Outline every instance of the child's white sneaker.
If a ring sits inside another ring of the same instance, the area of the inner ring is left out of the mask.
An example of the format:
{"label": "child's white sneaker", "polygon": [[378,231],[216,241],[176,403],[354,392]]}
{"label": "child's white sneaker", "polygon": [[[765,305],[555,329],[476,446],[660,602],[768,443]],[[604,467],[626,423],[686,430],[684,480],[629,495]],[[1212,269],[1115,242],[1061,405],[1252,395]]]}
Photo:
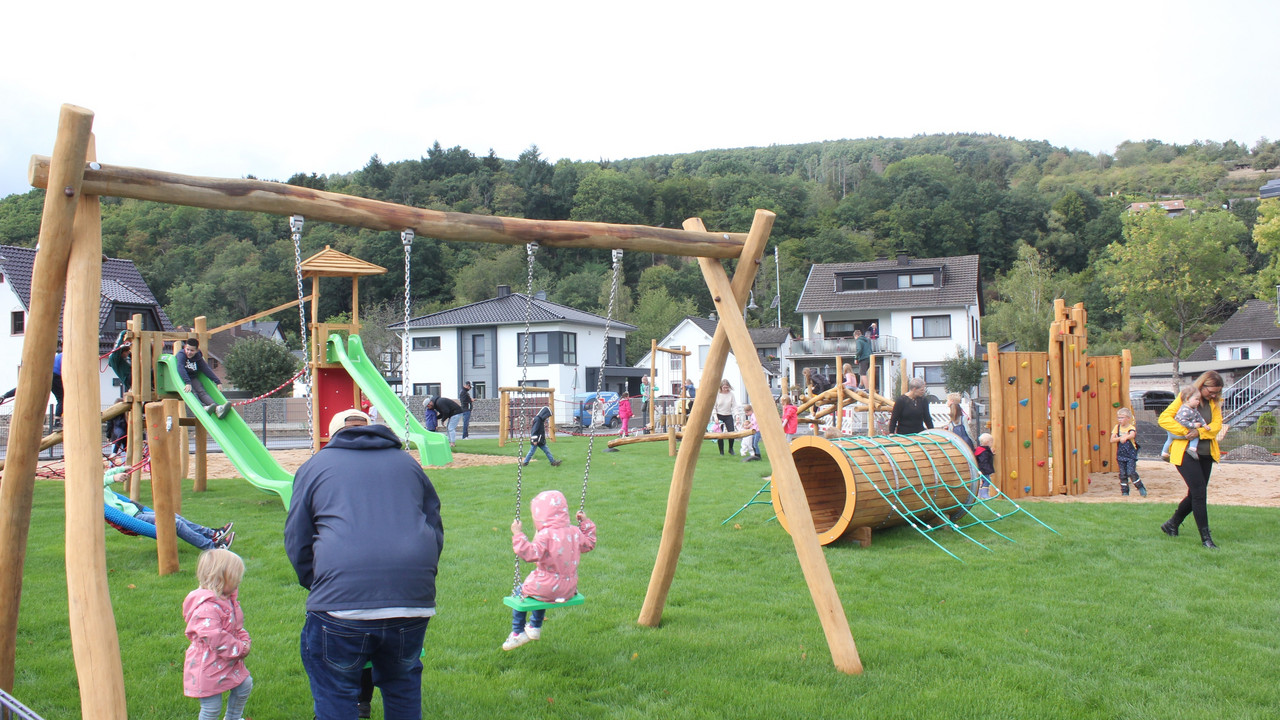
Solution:
{"label": "child's white sneaker", "polygon": [[529,640],[534,641],[539,640],[541,635],[541,627],[526,626],[524,633],[526,634]]}
{"label": "child's white sneaker", "polygon": [[518,634],[513,632],[508,637],[501,647],[505,651],[509,651],[528,643],[533,639],[523,632]]}

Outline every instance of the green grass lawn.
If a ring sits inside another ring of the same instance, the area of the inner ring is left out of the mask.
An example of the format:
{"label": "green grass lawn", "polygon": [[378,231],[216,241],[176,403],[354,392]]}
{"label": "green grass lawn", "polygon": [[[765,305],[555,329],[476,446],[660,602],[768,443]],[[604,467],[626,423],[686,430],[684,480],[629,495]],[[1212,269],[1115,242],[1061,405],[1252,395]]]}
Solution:
{"label": "green grass lawn", "polygon": [[[792,545],[766,506],[753,506],[728,525],[719,525],[756,491],[769,465],[720,456],[708,442],[699,461],[680,566],[658,630],[636,625],[659,543],[672,466],[665,443],[633,445],[611,454],[596,443],[586,512],[599,524],[599,545],[580,565],[586,606],[549,612],[542,640],[507,653],[500,649],[511,619],[501,600],[511,590],[513,566],[508,527],[513,515],[515,466],[430,471],[442,498],[446,537],[438,584],[439,613],[427,632],[423,695],[428,718],[1275,718],[1280,707],[1280,574],[1274,545],[1280,509],[1210,507],[1218,553],[1201,549],[1189,521],[1183,537],[1172,539],[1157,531],[1170,505],[1029,503],[1030,510],[1062,534],[1055,534],[1020,516],[998,526],[1015,544],[978,531],[990,552],[948,533],[937,539],[965,562],[956,562],[908,527],[879,532],[868,550],[843,540],[824,549],[866,671],[858,677],[835,671]],[[242,480],[215,480],[207,493],[184,495],[183,515],[212,526],[236,520],[236,549],[248,564],[241,598],[255,649],[247,661],[256,683],[246,714],[255,720],[297,719],[311,716],[309,688],[297,652],[305,599],[282,549],[283,507]],[[181,573],[158,578],[154,540],[122,536],[107,528],[107,559],[131,719],[194,717],[197,702],[182,696],[180,664],[186,646],[180,604],[194,583],[195,549],[181,544]],[[61,482],[37,484],[18,639],[16,697],[49,720],[81,715],[68,631]],[[553,487],[576,499],[581,487],[587,440],[561,436],[552,449],[566,463],[553,469],[541,457],[524,472],[524,497]],[[516,454],[490,440],[466,440],[458,451]]]}

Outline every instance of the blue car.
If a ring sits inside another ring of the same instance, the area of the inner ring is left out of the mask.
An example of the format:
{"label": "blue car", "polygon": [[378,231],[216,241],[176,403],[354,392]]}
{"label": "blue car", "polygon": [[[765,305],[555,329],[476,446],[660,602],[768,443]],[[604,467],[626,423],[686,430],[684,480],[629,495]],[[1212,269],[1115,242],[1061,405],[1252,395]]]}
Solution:
{"label": "blue car", "polygon": [[[574,422],[581,427],[590,427],[594,421],[597,426],[606,426],[610,428],[617,428],[621,425],[618,415],[619,394],[615,392],[605,392],[597,393],[594,392],[576,395],[574,399]],[[603,405],[603,413],[601,413],[600,405]]]}

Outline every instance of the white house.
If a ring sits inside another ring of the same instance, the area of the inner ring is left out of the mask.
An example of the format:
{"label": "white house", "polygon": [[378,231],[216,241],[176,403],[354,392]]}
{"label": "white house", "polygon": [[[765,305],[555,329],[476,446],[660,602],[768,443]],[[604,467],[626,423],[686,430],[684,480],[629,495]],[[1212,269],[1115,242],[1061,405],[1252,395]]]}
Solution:
{"label": "white house", "polygon": [[[173,326],[132,261],[103,258],[100,305],[99,355],[112,350],[117,337],[133,314],[141,314],[145,330],[172,330]],[[0,308],[7,320],[7,332],[0,332],[0,393],[16,386],[20,367],[29,311],[32,271],[36,254],[36,249],[0,245]],[[107,366],[105,360],[100,360],[100,405],[105,409],[123,395],[120,382]]]}
{"label": "white house", "polygon": [[[658,342],[659,348],[682,349],[691,353],[688,357],[659,351],[655,367],[651,351],[645,354],[636,365],[647,376],[652,365],[655,378],[654,395],[680,395],[680,384],[684,376],[693,381],[696,390],[701,390],[700,384],[707,357],[718,323],[717,319],[688,316]],[[791,334],[789,328],[766,327],[748,329],[772,390],[780,392],[780,368],[788,354],[791,344]],[[741,372],[735,356],[731,351],[721,377],[730,381],[739,402],[746,402],[747,398]]]}
{"label": "white house", "polygon": [[792,343],[788,364],[790,377],[797,379],[805,368],[814,368],[834,378],[838,377],[837,356],[846,362],[852,355],[852,334],[855,329],[866,331],[872,322],[878,325],[879,338],[875,342],[878,391],[891,397],[897,394],[895,382],[904,366],[910,375],[926,378],[930,395],[944,396],[943,361],[962,350],[971,356],[982,356],[980,322],[982,303],[978,255],[919,259],[901,255],[894,259],[884,258],[868,262],[820,264],[813,265],[795,310],[803,315],[803,339]]}
{"label": "white house", "polygon": [[[531,387],[554,387],[559,398],[595,390],[603,352],[607,349],[604,378],[606,390],[624,392],[636,371],[624,365],[626,335],[637,327],[614,320],[605,338],[606,318],[548,301],[538,292],[531,301],[523,294],[511,292],[509,286],[499,286],[497,297],[409,320],[410,352],[407,374],[414,394],[456,398],[463,382],[472,381],[472,397],[478,399],[497,396],[497,387],[518,387],[522,382]],[[530,330],[530,358],[527,368],[521,363],[526,321]]]}

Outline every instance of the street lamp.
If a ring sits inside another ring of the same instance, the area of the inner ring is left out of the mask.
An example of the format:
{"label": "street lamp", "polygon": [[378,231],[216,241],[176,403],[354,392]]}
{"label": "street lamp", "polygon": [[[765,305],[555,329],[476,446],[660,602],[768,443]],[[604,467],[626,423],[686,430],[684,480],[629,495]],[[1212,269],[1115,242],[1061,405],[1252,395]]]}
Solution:
{"label": "street lamp", "polygon": [[754,291],[752,290],[748,292],[750,292],[748,305],[744,309],[744,315],[743,313],[744,322],[747,318],[747,311],[760,309],[754,300]]}

